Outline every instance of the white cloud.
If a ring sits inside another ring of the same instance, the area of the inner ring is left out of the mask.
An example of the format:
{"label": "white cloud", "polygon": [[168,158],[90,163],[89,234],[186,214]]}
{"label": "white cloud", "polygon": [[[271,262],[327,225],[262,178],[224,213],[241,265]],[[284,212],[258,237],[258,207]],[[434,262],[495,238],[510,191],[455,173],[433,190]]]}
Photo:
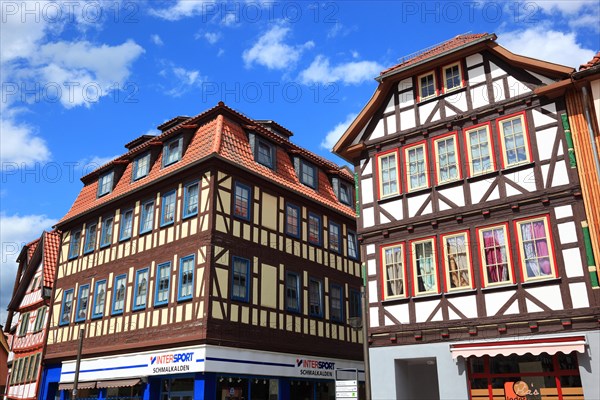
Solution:
{"label": "white cloud", "polygon": [[502,33],[498,35],[498,42],[512,52],[522,55],[573,67],[575,68],[591,59],[595,54],[595,50],[591,49],[587,49],[577,42],[576,34],[572,32],[567,33],[541,27],[536,27],[528,29]]}
{"label": "white cloud", "polygon": [[204,38],[208,41],[208,43],[212,45],[216,43],[220,40],[221,36],[222,35],[218,32],[207,32],[204,34]]}
{"label": "white cloud", "polygon": [[159,46],[163,46],[164,44],[164,43],[161,38],[158,34],[152,34],[151,37],[152,42],[156,45]]}
{"label": "white cloud", "polygon": [[148,14],[170,21],[176,21],[185,18],[192,17],[203,14],[218,5],[214,0],[179,0],[174,4],[168,8],[160,9],[150,9]]}
{"label": "white cloud", "polygon": [[11,298],[17,269],[16,259],[20,252],[23,245],[40,237],[43,230],[50,230],[52,226],[56,223],[56,220],[49,218],[45,215],[8,215],[1,211],[0,216],[0,240],[2,259],[0,263],[0,324],[4,324],[7,316],[6,308]]}
{"label": "white cloud", "polygon": [[357,116],[357,114],[349,114],[344,121],[337,124],[333,129],[328,132],[323,140],[320,145],[323,149],[331,150]]}
{"label": "white cloud", "polygon": [[330,83],[339,81],[345,84],[358,84],[375,78],[384,67],[378,63],[373,61],[353,61],[332,66],[328,58],[322,55],[318,55],[307,69],[303,70],[300,74],[300,79],[304,84],[317,83]]}
{"label": "white cloud", "polygon": [[200,71],[196,70],[189,70],[176,65],[171,62],[164,62],[165,66],[158,74],[169,81],[170,89],[162,88],[164,89],[164,93],[172,97],[179,97],[194,88],[199,87],[206,78],[206,77],[200,75]]}
{"label": "white cloud", "polygon": [[547,13],[557,12],[567,14],[576,14],[585,9],[591,8],[598,5],[598,3],[593,1],[586,0],[582,1],[568,0],[544,0],[533,3],[535,6],[540,8]]}
{"label": "white cloud", "polygon": [[255,64],[261,65],[271,69],[283,69],[293,67],[300,58],[303,52],[308,49],[314,47],[314,42],[310,41],[299,45],[290,45],[283,42],[290,32],[290,28],[281,24],[277,24],[263,34],[251,48],[244,51],[242,56],[247,68]]}
{"label": "white cloud", "polygon": [[236,25],[240,22],[239,19],[238,14],[234,13],[226,13],[221,20],[221,25],[228,27],[231,27]]}
{"label": "white cloud", "polygon": [[224,49],[220,48],[217,54],[217,57],[222,57],[220,56],[224,55],[225,51]]}
{"label": "white cloud", "polygon": [[9,163],[15,163],[20,164],[24,163],[43,162],[50,159],[50,151],[43,139],[35,135],[34,128],[24,123],[18,123],[12,118],[3,116],[0,120],[0,159],[2,163],[2,170]]}

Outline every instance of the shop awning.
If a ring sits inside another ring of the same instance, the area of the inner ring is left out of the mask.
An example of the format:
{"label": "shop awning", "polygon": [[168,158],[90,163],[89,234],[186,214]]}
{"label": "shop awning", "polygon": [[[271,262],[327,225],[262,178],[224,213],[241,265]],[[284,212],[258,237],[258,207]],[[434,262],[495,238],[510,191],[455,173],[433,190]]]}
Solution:
{"label": "shop awning", "polygon": [[461,343],[450,345],[450,350],[452,354],[452,358],[462,357],[466,358],[471,356],[480,357],[484,355],[492,356],[503,355],[507,356],[512,354],[521,355],[528,353],[534,355],[538,355],[542,353],[547,353],[551,355],[561,352],[567,354],[574,351],[582,353],[585,352],[586,339],[585,336],[571,336],[569,337],[557,337],[521,340]]}
{"label": "shop awning", "polygon": [[[96,387],[96,383],[97,382],[94,381],[90,382],[78,382],[78,389],[92,389]],[[70,383],[63,383],[59,384],[59,390],[73,390],[73,384],[72,382]]]}
{"label": "shop awning", "polygon": [[129,387],[134,386],[140,383],[142,379],[136,378],[134,379],[117,380],[105,381],[98,381],[97,384],[97,388],[108,388],[125,387]]}

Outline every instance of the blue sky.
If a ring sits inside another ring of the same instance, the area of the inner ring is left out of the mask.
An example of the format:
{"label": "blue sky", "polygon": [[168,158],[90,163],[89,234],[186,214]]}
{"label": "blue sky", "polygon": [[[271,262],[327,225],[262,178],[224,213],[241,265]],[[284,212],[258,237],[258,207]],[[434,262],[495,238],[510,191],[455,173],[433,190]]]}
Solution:
{"label": "blue sky", "polygon": [[589,60],[600,48],[600,19],[598,1],[478,2],[345,1],[305,2],[257,1],[220,2],[183,0],[167,2],[151,1],[1,1],[0,61],[2,86],[0,146],[0,240],[2,247],[0,278],[0,323],[4,323],[16,269],[15,260],[22,244],[38,237],[43,229],[49,229],[70,207],[82,185],[79,178],[124,151],[124,144],[144,133],[156,134],[155,126],[177,115],[195,115],[221,101],[252,118],[275,120],[294,132],[293,142],[340,163],[328,150],[376,89],[375,75],[409,54],[467,32],[496,32],[500,44],[517,53],[575,67]]}

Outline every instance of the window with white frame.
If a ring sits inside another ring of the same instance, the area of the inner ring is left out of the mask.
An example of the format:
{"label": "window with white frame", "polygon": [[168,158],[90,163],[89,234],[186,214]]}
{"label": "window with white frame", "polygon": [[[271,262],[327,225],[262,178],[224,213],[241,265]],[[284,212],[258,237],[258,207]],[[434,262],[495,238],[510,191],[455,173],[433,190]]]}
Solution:
{"label": "window with white frame", "polygon": [[113,231],[113,222],[114,220],[112,216],[111,217],[107,217],[103,219],[102,223],[101,234],[100,247],[102,248],[107,246],[112,243]]}
{"label": "window with white frame", "polygon": [[429,73],[425,74],[418,77],[419,95],[419,100],[423,100],[427,99],[436,95],[436,81],[434,71]]}
{"label": "window with white frame", "polygon": [[94,289],[93,303],[92,314],[92,318],[98,318],[103,316],[106,303],[106,296],[107,282],[105,278],[104,280],[100,280],[96,281]]}
{"label": "window with white frame", "polygon": [[134,301],[133,310],[138,310],[145,309],[147,303],[148,285],[149,269],[145,268],[140,270],[136,271],[135,280],[134,297]]}
{"label": "window with white frame", "polygon": [[381,248],[381,266],[383,270],[384,284],[384,298],[406,297],[405,260],[403,244],[394,244],[387,246]]}
{"label": "window with white frame", "polygon": [[154,200],[145,202],[142,206],[140,225],[140,234],[144,233],[149,232],[153,229],[154,217]]}
{"label": "window with white frame", "polygon": [[180,160],[182,156],[183,142],[183,137],[179,137],[172,140],[164,144],[163,151],[163,167],[168,166]]}
{"label": "window with white frame", "polygon": [[465,134],[467,143],[467,151],[469,158],[469,170],[470,176],[477,176],[494,170],[493,149],[493,145],[490,134],[490,124],[485,124],[465,130]]}
{"label": "window with white frame", "polygon": [[503,163],[504,167],[509,167],[530,162],[530,158],[527,131],[525,123],[524,114],[520,114],[518,115],[498,120],[499,132],[500,132]]}
{"label": "window with white frame", "polygon": [[165,262],[157,266],[157,279],[155,301],[155,306],[166,304],[168,303],[170,283],[171,271],[171,262]]}
{"label": "window with white frame", "polygon": [[522,275],[524,280],[527,281],[556,277],[556,269],[554,263],[553,247],[551,237],[549,216],[543,216],[517,221],[516,226],[518,238],[521,261]]}
{"label": "window with white frame", "polygon": [[411,246],[413,266],[413,275],[415,278],[413,283],[414,287],[414,294],[418,296],[419,295],[436,293],[438,292],[436,259],[435,254],[435,242],[433,238],[429,239],[421,240],[411,242]]}
{"label": "window with white frame", "polygon": [[70,289],[65,291],[64,291],[59,322],[59,325],[65,325],[70,323],[71,318],[71,314],[73,302],[73,297],[74,289]]}
{"label": "window with white frame", "polygon": [[406,164],[406,181],[408,192],[428,187],[428,167],[425,142],[412,146],[408,147],[404,149]]}
{"label": "window with white frame", "polygon": [[84,254],[90,253],[90,252],[94,251],[96,244],[97,223],[92,223],[87,226],[86,230],[84,250]]}
{"label": "window with white frame", "polygon": [[250,279],[249,275],[250,267],[250,261],[239,257],[233,257],[232,286],[232,299],[235,300],[247,302],[249,301],[248,294],[249,296],[249,285]]}
{"label": "window with white frame", "polygon": [[329,233],[328,237],[329,245],[329,249],[335,252],[340,252],[341,246],[341,236],[340,227],[337,223],[329,222]]}
{"label": "window with white frame", "polygon": [[174,223],[175,218],[176,198],[176,192],[177,191],[173,190],[162,195],[161,202],[161,226],[169,225]]}
{"label": "window with white frame", "polygon": [[454,181],[460,178],[459,162],[459,158],[457,150],[457,143],[456,134],[451,134],[438,139],[434,140],[434,146],[436,161],[437,183],[441,184]]}
{"label": "window with white frame", "polygon": [[469,242],[469,237],[467,232],[460,232],[451,234],[443,235],[442,240],[447,288],[448,291],[471,288],[472,284],[470,255]]}
{"label": "window with white frame", "polygon": [[444,82],[444,91],[446,92],[462,87],[462,80],[460,63],[456,63],[451,65],[450,65],[443,68]]}
{"label": "window with white frame", "polygon": [[286,287],[286,309],[289,311],[300,312],[300,279],[298,274],[293,272],[288,271],[286,274],[285,289]]}
{"label": "window with white frame", "polygon": [[198,205],[199,183],[194,181],[193,183],[187,184],[184,188],[184,198],[183,217],[186,218],[192,216],[197,215],[198,211]]}
{"label": "window with white frame", "polygon": [[120,235],[119,240],[125,240],[131,238],[132,234],[133,226],[133,208],[128,210],[122,211],[121,217],[120,228]]}
{"label": "window with white frame", "polygon": [[329,298],[330,296],[330,320],[337,322],[343,322],[343,290],[341,285],[335,284],[331,284]]}
{"label": "window with white frame", "polygon": [[78,322],[85,320],[87,316],[87,312],[89,301],[89,284],[79,286],[78,297],[77,299],[78,301],[75,321]]}
{"label": "window with white frame", "polygon": [[384,198],[399,194],[398,159],[398,154],[397,150],[393,150],[393,151],[377,155],[378,176],[379,188],[379,197]]}
{"label": "window with white frame", "polygon": [[190,254],[189,256],[183,257],[180,262],[179,290],[178,293],[178,301],[184,300],[191,299],[193,295],[193,282],[194,278],[195,256]]}
{"label": "window with white frame", "polygon": [[79,255],[81,240],[81,230],[75,230],[77,231],[72,231],[70,240],[69,249],[69,254],[68,258],[71,259],[75,258]]}
{"label": "window with white frame", "polygon": [[34,332],[38,332],[42,330],[44,326],[45,317],[47,312],[48,307],[46,306],[42,306],[44,307],[40,307],[37,311],[36,317],[34,325]]}
{"label": "window with white frame", "polygon": [[323,317],[323,283],[321,280],[314,278],[309,278],[309,315],[315,317]]}
{"label": "window with white frame", "polygon": [[146,152],[146,153],[138,157],[134,160],[133,167],[133,171],[132,180],[135,181],[140,179],[148,175],[150,167],[150,159],[151,155],[150,152]]}
{"label": "window with white frame", "polygon": [[497,226],[487,227],[478,229],[479,245],[481,252],[481,261],[485,286],[504,284],[512,282],[512,269],[508,244],[508,234],[506,225],[499,225]]}
{"label": "window with white frame", "polygon": [[97,197],[99,197],[103,196],[112,192],[113,188],[114,175],[114,171],[110,171],[100,176],[99,180],[98,181],[98,188]]}
{"label": "window with white frame", "polygon": [[115,277],[115,283],[113,289],[113,294],[112,315],[123,314],[126,292],[126,276],[127,275],[123,274]]}

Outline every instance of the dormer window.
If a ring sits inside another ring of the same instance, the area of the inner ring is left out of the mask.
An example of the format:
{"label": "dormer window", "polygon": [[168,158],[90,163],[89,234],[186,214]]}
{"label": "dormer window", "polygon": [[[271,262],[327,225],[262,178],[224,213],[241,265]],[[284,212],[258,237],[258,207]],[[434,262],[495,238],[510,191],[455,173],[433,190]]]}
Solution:
{"label": "dormer window", "polygon": [[274,146],[270,143],[266,141],[256,137],[255,156],[255,160],[259,163],[269,168],[274,169],[275,165],[275,150]]}
{"label": "dormer window", "polygon": [[352,205],[352,198],[351,185],[341,179],[337,177],[332,177],[331,181],[334,192],[339,201],[344,204],[348,205]]}
{"label": "dormer window", "polygon": [[182,155],[183,137],[179,137],[168,142],[164,144],[163,151],[163,167],[170,165],[180,160]]}
{"label": "dormer window", "polygon": [[444,91],[446,92],[462,87],[462,81],[460,63],[456,63],[451,65],[450,65],[443,68],[444,86]]}
{"label": "dormer window", "polygon": [[140,156],[135,159],[133,165],[132,180],[135,181],[144,177],[148,175],[150,167],[150,153],[148,152]]}
{"label": "dormer window", "polygon": [[299,176],[301,183],[302,183],[316,190],[317,186],[318,181],[317,176],[317,168],[313,165],[302,159],[300,159],[300,167]]}
{"label": "dormer window", "polygon": [[114,179],[114,171],[110,171],[110,172],[104,174],[100,176],[98,183],[98,188],[97,197],[101,197],[112,192]]}
{"label": "dormer window", "polygon": [[426,74],[422,75],[418,77],[419,89],[419,97],[421,101],[427,99],[436,95],[436,84],[435,75],[433,71]]}

